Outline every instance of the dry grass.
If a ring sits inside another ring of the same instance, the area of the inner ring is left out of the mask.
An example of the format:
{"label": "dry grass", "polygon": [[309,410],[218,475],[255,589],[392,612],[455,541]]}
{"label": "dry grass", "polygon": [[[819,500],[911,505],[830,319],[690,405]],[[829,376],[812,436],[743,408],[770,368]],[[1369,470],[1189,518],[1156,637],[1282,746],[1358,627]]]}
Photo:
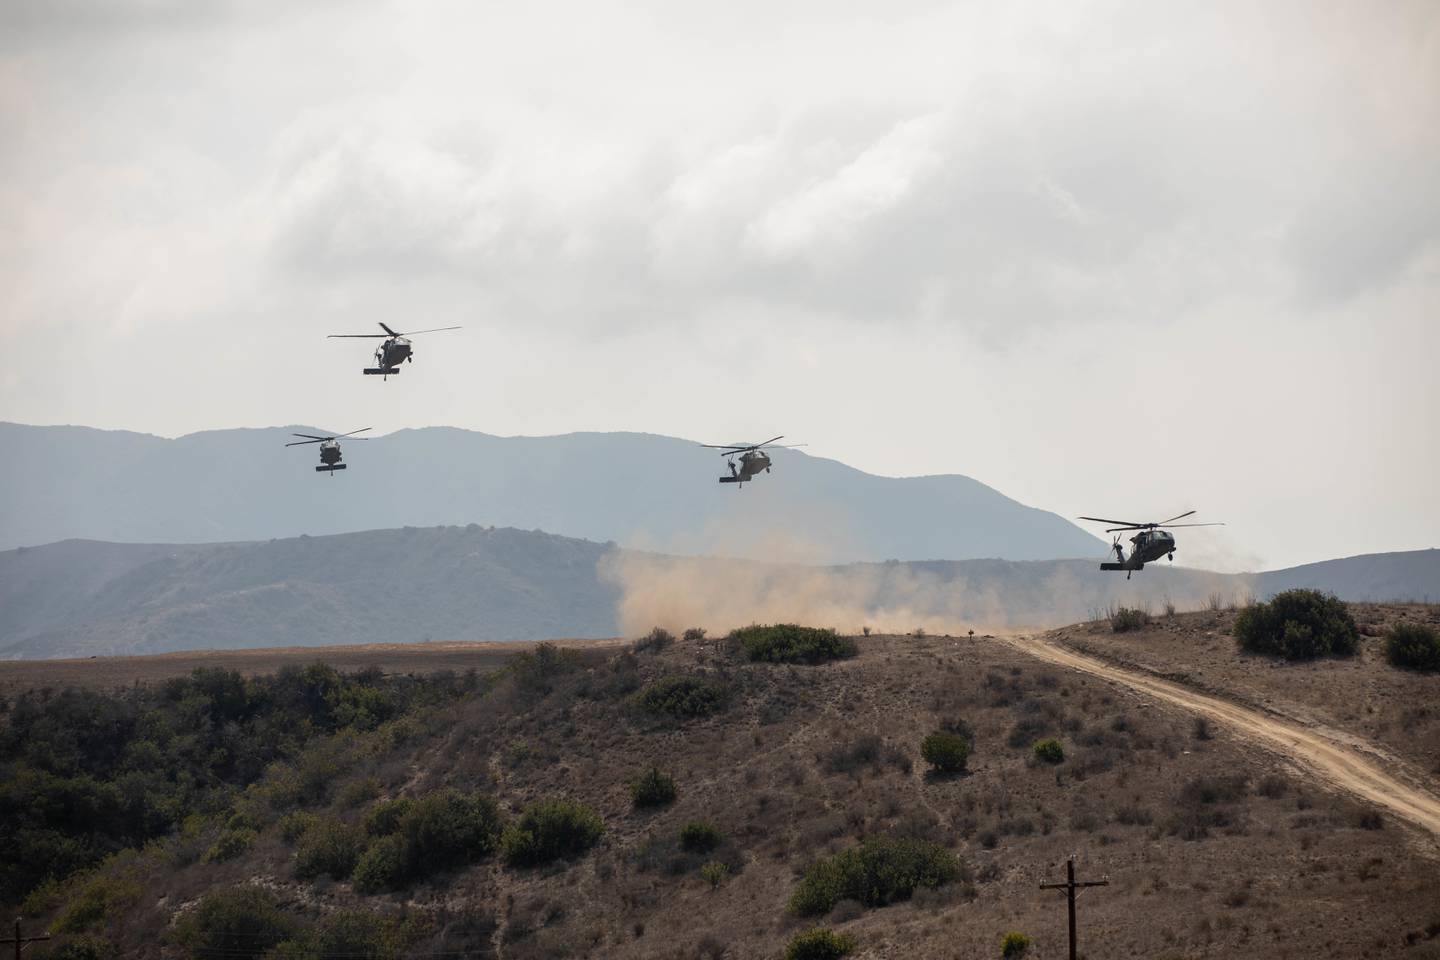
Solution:
{"label": "dry grass", "polygon": [[[1192,718],[1100,681],[1038,664],[1003,644],[977,639],[870,637],[854,659],[818,667],[746,663],[722,640],[675,644],[639,657],[610,647],[539,692],[508,681],[448,711],[392,753],[370,756],[345,776],[358,782],[372,777],[386,797],[449,786],[492,793],[511,814],[544,797],[567,796],[598,811],[606,830],[597,847],[574,862],[514,871],[493,858],[404,893],[405,909],[426,931],[413,950],[474,950],[479,956],[528,957],[775,957],[802,927],[785,909],[804,867],[880,833],[943,844],[972,868],[974,877],[881,909],[840,901],[824,923],[857,940],[856,956],[993,956],[1006,930],[1025,930],[1045,957],[1063,950],[1064,917],[1059,900],[1036,889],[1039,880],[1059,878],[1064,855],[1077,854],[1082,875],[1109,875],[1111,886],[1086,896],[1081,923],[1090,956],[1357,956],[1385,953],[1433,916],[1432,863],[1401,828],[1373,829],[1353,802],[1278,778],[1279,762],[1222,734],[1197,742]],[[159,958],[158,935],[178,907],[212,886],[253,881],[276,890],[288,907],[309,917],[347,907],[393,908],[395,898],[359,896],[347,883],[299,881],[278,825],[271,825],[246,851],[222,863],[158,863],[144,875],[145,895],[102,930],[131,956]],[[628,704],[633,691],[664,676],[715,676],[732,692],[718,713],[678,725],[652,723]],[[963,776],[930,777],[917,752],[926,733],[962,722],[974,745]],[[675,774],[677,801],[657,811],[634,811],[628,786],[652,766]],[[712,823],[723,844],[704,853],[685,850],[679,837],[686,823]],[[1065,759],[1054,766],[1033,763],[1031,743],[1048,735],[1064,741]],[[317,813],[356,819],[337,803]]]}

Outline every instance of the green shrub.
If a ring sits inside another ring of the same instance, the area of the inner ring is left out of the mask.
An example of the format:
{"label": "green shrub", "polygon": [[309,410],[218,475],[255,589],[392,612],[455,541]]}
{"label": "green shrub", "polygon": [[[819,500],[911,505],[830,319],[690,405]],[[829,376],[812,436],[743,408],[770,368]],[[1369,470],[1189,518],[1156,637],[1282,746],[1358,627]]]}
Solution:
{"label": "green shrub", "polygon": [[335,958],[354,958],[358,960],[401,960],[414,931],[413,926],[400,920],[364,910],[349,910],[330,914],[309,929],[278,946],[265,960],[331,960]]}
{"label": "green shrub", "polygon": [[349,878],[359,857],[363,843],[363,833],[359,828],[333,819],[323,819],[305,833],[300,840],[296,852],[296,875],[301,879],[313,879],[325,874],[338,881]]}
{"label": "green shrub", "polygon": [[894,901],[908,899],[917,887],[938,887],[959,877],[962,871],[958,859],[937,843],[911,838],[880,836],[864,840],[860,846],[814,863],[806,872],[790,901],[789,908],[795,915],[810,916],[826,913],[840,900],[855,900],[869,907],[879,907]]}
{"label": "green shrub", "polygon": [[944,730],[937,730],[924,738],[921,745],[921,756],[939,773],[956,773],[965,769],[969,753],[969,743],[964,736]]}
{"label": "green shrub", "polygon": [[1149,625],[1151,615],[1146,611],[1122,606],[1110,616],[1113,632],[1120,633],[1141,629]]}
{"label": "green shrub", "polygon": [[234,858],[249,848],[256,837],[255,831],[248,829],[227,829],[220,834],[213,845],[204,853],[202,860],[206,863],[222,862]]}
{"label": "green shrub", "polygon": [[278,824],[281,837],[287,844],[295,844],[304,834],[318,822],[320,818],[315,814],[305,811],[294,811],[280,818]]}
{"label": "green shrub", "polygon": [[563,800],[550,800],[536,803],[525,808],[518,819],[504,830],[501,840],[501,848],[506,862],[513,867],[535,866],[561,859],[573,859],[583,854],[598,841],[604,830],[600,816],[581,804]]}
{"label": "green shrub", "polygon": [[365,816],[363,823],[366,833],[371,836],[385,836],[395,833],[400,827],[401,823],[411,809],[412,801],[409,797],[397,797],[376,804]]}
{"label": "green shrub", "polygon": [[835,630],[805,627],[794,624],[754,625],[733,631],[731,637],[739,642],[747,658],[752,661],[816,664],[856,656],[858,648],[853,639],[839,636]]}
{"label": "green shrub", "polygon": [[1394,666],[1419,671],[1431,672],[1440,671],[1440,633],[1428,625],[1407,623],[1398,623],[1387,631],[1385,648],[1388,661]]}
{"label": "green shrub", "polygon": [[1032,748],[1035,758],[1040,762],[1052,764],[1058,764],[1064,761],[1064,751],[1061,742],[1053,738],[1036,741]]}
{"label": "green shrub", "polygon": [[503,824],[499,807],[493,799],[481,794],[466,794],[452,788],[445,788],[414,800],[400,822],[399,830],[405,841],[407,857],[414,872],[425,875],[476,861],[496,851]]}
{"label": "green shrub", "polygon": [[707,632],[704,628],[693,627],[685,630],[683,634],[683,639],[688,642],[696,642],[704,640]]}
{"label": "green shrub", "polygon": [[399,889],[403,887],[411,871],[411,865],[404,840],[398,836],[381,836],[371,843],[356,863],[352,876],[355,889],[362,893],[375,893]]}
{"label": "green shrub", "polygon": [[104,938],[91,935],[84,935],[67,941],[47,955],[49,960],[116,960],[120,955],[114,944]]}
{"label": "green shrub", "polygon": [[555,679],[578,667],[578,655],[574,651],[561,648],[552,643],[542,641],[534,650],[516,654],[507,668],[519,690],[533,696],[543,696],[551,691]]}
{"label": "green shrub", "polygon": [[679,719],[702,717],[718,711],[723,707],[727,696],[727,690],[722,684],[697,677],[672,676],[660,679],[645,686],[633,699],[634,705],[648,714]]}
{"label": "green shrub", "polygon": [[646,636],[636,640],[632,646],[632,652],[637,653],[651,651],[657,653],[674,643],[675,639],[674,635],[664,628],[656,626]]}
{"label": "green shrub", "polygon": [[679,838],[681,848],[687,852],[703,854],[708,853],[720,846],[723,841],[723,837],[719,829],[714,825],[708,822],[692,822],[686,824],[681,830]]}
{"label": "green shrub", "polygon": [[723,861],[713,860],[704,864],[700,870],[701,877],[708,883],[712,890],[721,886],[730,875],[730,866]]}
{"label": "green shrub", "polygon": [[208,892],[196,907],[183,915],[176,926],[172,939],[194,958],[222,956],[236,960],[258,959],[295,932],[296,923],[281,912],[273,895],[259,887],[237,887]]}
{"label": "green shrub", "polygon": [[676,800],[677,790],[675,779],[662,772],[658,768],[652,767],[641,778],[630,785],[633,806],[637,808],[649,808],[667,805]]}
{"label": "green shrub", "polygon": [[788,943],[785,954],[785,960],[836,960],[849,954],[856,948],[856,941],[853,937],[822,928],[814,928],[796,934]]}
{"label": "green shrub", "polygon": [[1309,589],[1295,589],[1280,593],[1267,603],[1258,603],[1239,611],[1232,630],[1241,648],[1249,652],[1277,656],[1291,661],[1327,656],[1350,656],[1357,651],[1360,634],[1345,604],[1332,595]]}
{"label": "green shrub", "polygon": [[70,895],[61,913],[52,926],[53,933],[79,933],[96,924],[117,916],[139,900],[143,892],[140,884],[130,872],[110,873],[102,867],[88,876]]}
{"label": "green shrub", "polygon": [[1005,934],[1001,943],[1001,956],[1008,959],[1022,957],[1028,950],[1032,943],[1031,938],[1022,933],[1012,931]]}

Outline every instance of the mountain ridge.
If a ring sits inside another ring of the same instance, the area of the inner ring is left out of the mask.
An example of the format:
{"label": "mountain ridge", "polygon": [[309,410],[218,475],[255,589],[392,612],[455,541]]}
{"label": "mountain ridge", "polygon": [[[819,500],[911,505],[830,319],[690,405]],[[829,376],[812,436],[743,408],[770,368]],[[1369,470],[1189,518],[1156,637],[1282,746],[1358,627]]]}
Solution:
{"label": "mountain ridge", "polygon": [[691,441],[633,432],[507,438],[450,427],[409,428],[343,447],[348,470],[337,476],[317,476],[309,450],[284,448],[292,432],[319,432],[303,426],[205,431],[174,439],[78,426],[39,427],[0,422],[0,439],[13,454],[0,464],[0,549],[80,538],[125,542],[210,543],[353,532],[404,525],[429,526],[482,522],[681,554],[729,553],[753,557],[778,555],[817,562],[844,562],[905,557],[1003,557],[1017,560],[1100,554],[1104,543],[1055,513],[1024,505],[960,473],[889,479],[791,449],[777,452],[774,474],[738,489],[716,483],[725,461]]}
{"label": "mountain ridge", "polygon": [[633,635],[658,624],[677,631],[693,625],[720,631],[755,620],[794,619],[856,631],[862,628],[964,633],[968,629],[1039,627],[1097,617],[1111,604],[1200,607],[1215,597],[1228,605],[1298,584],[1331,589],[1347,577],[1354,587],[1334,590],[1347,600],[1391,599],[1372,592],[1377,579],[1394,584],[1394,598],[1440,595],[1440,550],[1362,556],[1324,564],[1324,583],[1311,571],[1284,570],[1244,576],[1152,565],[1132,580],[1101,573],[1090,560],[895,561],[821,566],[716,557],[678,557],[534,531],[470,524],[463,527],[405,527],[353,533],[212,544],[122,544],[76,539],[0,552],[0,658],[44,658],[215,649],[451,640],[528,640]]}

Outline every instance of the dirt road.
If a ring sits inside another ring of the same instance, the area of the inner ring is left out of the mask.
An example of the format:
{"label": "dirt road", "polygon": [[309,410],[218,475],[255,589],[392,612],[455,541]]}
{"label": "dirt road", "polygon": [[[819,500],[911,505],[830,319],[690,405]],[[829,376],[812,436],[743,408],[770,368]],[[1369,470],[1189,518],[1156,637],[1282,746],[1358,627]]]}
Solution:
{"label": "dirt road", "polygon": [[1035,636],[1014,636],[1001,640],[1038,659],[1124,685],[1141,693],[1218,721],[1246,738],[1278,752],[1322,780],[1347,791],[1429,832],[1440,839],[1440,797],[1391,776],[1377,763],[1354,750],[1302,726],[1186,688],[1151,675],[1118,667],[1094,658],[1079,654]]}

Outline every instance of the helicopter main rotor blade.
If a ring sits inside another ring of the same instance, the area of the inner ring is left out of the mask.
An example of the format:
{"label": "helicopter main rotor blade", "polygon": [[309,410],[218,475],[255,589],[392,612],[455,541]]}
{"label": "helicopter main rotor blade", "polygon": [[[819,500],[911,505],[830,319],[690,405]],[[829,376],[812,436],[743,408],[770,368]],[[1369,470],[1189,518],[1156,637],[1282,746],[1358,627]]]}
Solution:
{"label": "helicopter main rotor blade", "polygon": [[334,439],[332,437],[324,436],[318,436],[306,434],[292,433],[292,436],[307,438],[311,440],[321,441],[330,439]]}
{"label": "helicopter main rotor blade", "polygon": [[333,438],[314,438],[312,439],[296,441],[284,444],[286,447],[298,445],[305,445],[315,443],[324,442]]}
{"label": "helicopter main rotor blade", "polygon": [[382,327],[386,334],[393,337],[396,336],[400,336],[383,322],[379,322],[378,325]]}
{"label": "helicopter main rotor blade", "polygon": [[750,445],[716,445],[700,444],[702,448],[716,449],[724,451],[735,452],[739,452],[755,448]]}
{"label": "helicopter main rotor blade", "polygon": [[1191,527],[1199,527],[1221,525],[1227,525],[1223,522],[1211,522],[1207,523],[1172,524],[1161,524],[1156,526],[1168,528]]}
{"label": "helicopter main rotor blade", "polygon": [[1151,526],[1151,524],[1117,520],[1111,519],[1082,516],[1077,518],[1097,522],[1108,523],[1120,525],[1124,528],[1141,528]]}
{"label": "helicopter main rotor blade", "polygon": [[[355,436],[355,435],[373,429],[370,427],[366,427],[349,433],[338,435],[332,439],[337,439]],[[357,439],[370,439],[368,438],[361,437]]]}
{"label": "helicopter main rotor blade", "polygon": [[1191,515],[1195,513],[1195,509],[1164,521],[1156,525],[1164,525]]}
{"label": "helicopter main rotor blade", "polygon": [[780,439],[783,439],[783,435],[771,439],[758,444],[754,444],[754,448],[764,447],[769,444],[771,444]]}
{"label": "helicopter main rotor blade", "polygon": [[424,333],[461,329],[460,325],[441,328],[432,328],[423,330],[406,332],[399,334],[395,336],[412,336]]}
{"label": "helicopter main rotor blade", "polygon": [[1112,528],[1108,528],[1103,532],[1111,533],[1122,532],[1132,530],[1145,530],[1152,529],[1155,525],[1147,524],[1141,525],[1134,525]]}
{"label": "helicopter main rotor blade", "polygon": [[375,338],[386,339],[390,335],[384,334],[352,334],[350,335],[327,335],[327,338]]}

